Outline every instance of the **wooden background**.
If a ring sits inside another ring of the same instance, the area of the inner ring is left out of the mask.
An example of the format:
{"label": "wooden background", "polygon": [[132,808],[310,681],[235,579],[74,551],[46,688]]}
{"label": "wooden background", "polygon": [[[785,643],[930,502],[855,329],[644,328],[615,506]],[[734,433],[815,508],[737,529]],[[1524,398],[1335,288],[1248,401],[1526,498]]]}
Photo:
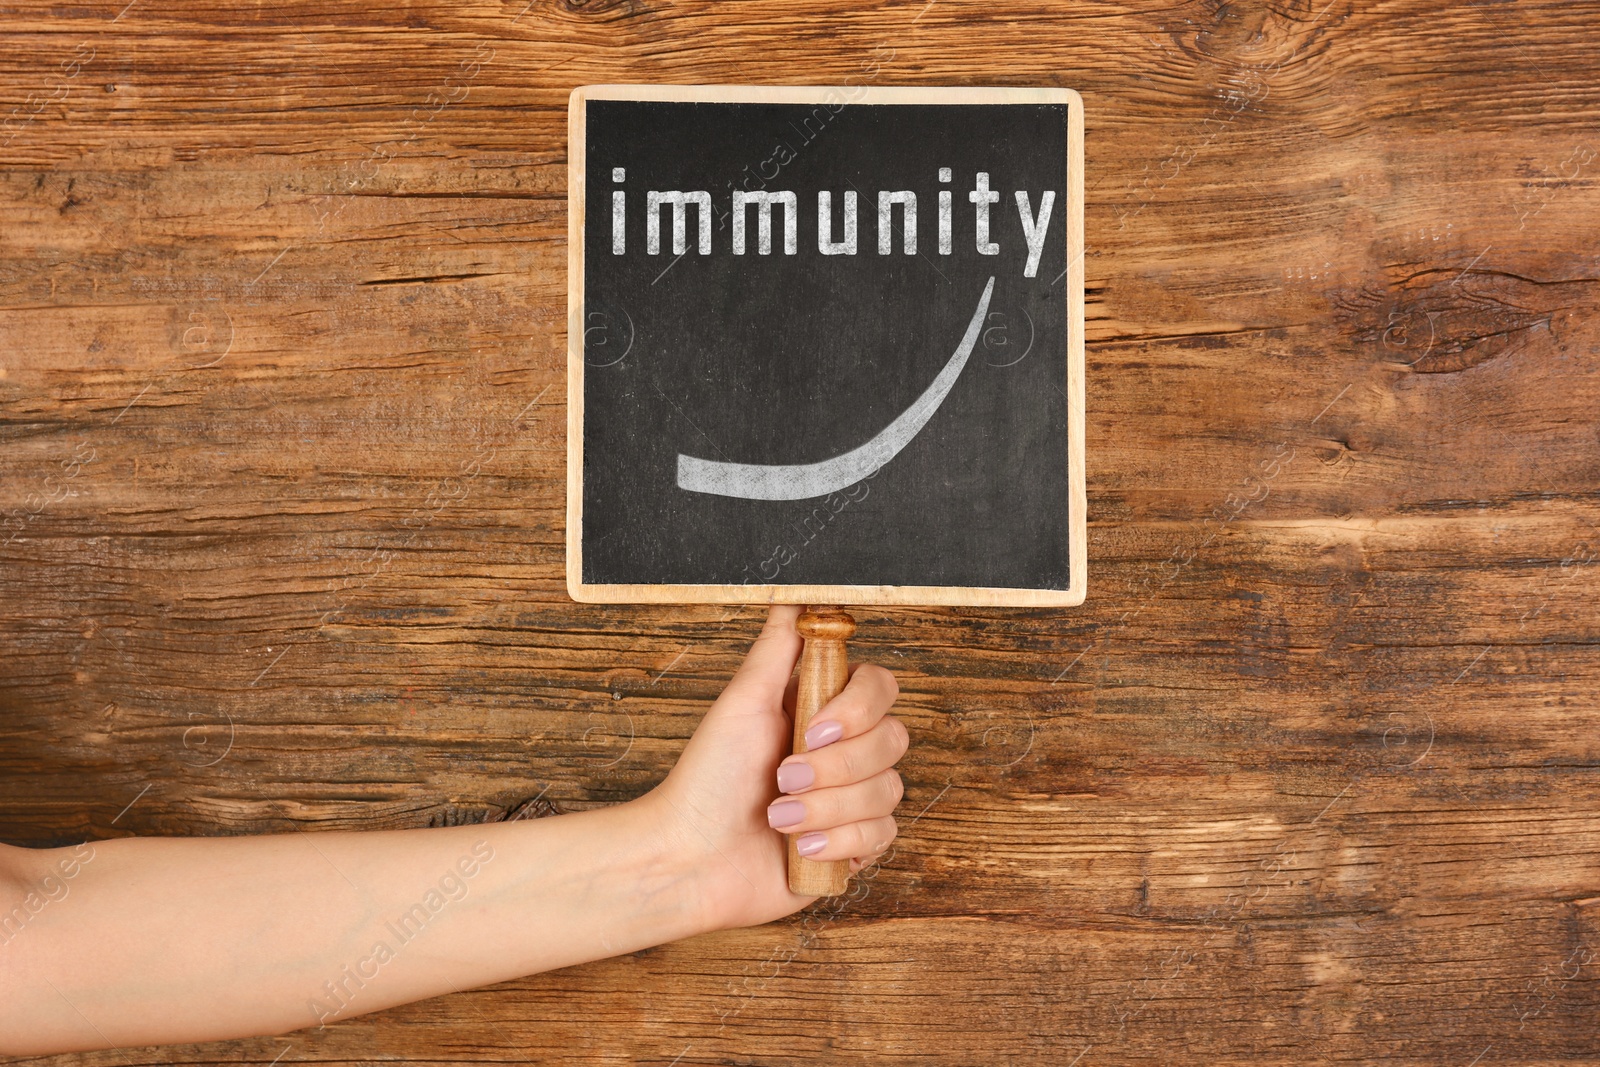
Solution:
{"label": "wooden background", "polygon": [[123,0],[5,8],[0,36],[0,534],[0,839],[38,846],[117,836],[420,826],[620,802],[658,782],[758,627],[757,610],[574,606],[562,586],[566,95],[574,84],[615,80],[1064,85],[1086,98],[1090,594],[1077,611],[861,610],[856,654],[896,670],[913,739],[899,848],[854,899],[772,926],[708,937],[275,1039],[38,1060],[42,1063],[1011,1063],[1600,1062],[1600,612],[1600,57],[1600,4],[1555,0],[1117,3],[566,0],[237,5]]}

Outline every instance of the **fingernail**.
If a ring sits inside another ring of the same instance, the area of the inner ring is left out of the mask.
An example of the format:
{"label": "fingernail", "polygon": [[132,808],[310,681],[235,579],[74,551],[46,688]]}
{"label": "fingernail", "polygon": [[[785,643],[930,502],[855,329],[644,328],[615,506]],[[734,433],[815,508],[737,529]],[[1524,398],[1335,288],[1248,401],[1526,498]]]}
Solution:
{"label": "fingernail", "polygon": [[802,802],[795,800],[787,800],[773,803],[767,810],[769,825],[774,829],[795,825],[803,819],[805,814],[805,807]]}
{"label": "fingernail", "polygon": [[814,770],[809,764],[802,762],[781,765],[777,771],[777,784],[781,792],[790,793],[811,786],[815,780]]}
{"label": "fingernail", "polygon": [[827,838],[826,834],[819,832],[812,832],[803,835],[796,841],[797,853],[802,856],[811,856],[819,852],[827,846]]}
{"label": "fingernail", "polygon": [[842,735],[843,728],[841,723],[835,720],[829,720],[813,724],[803,735],[808,749],[818,749],[839,740]]}

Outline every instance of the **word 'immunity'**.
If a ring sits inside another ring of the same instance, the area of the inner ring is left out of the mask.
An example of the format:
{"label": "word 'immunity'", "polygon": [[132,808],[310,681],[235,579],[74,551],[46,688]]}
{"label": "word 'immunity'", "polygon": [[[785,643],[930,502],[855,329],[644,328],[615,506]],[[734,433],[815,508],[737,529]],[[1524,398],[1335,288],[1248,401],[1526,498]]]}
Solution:
{"label": "word 'immunity'", "polygon": [[[799,200],[794,190],[733,190],[731,205],[731,253],[744,256],[749,248],[748,207],[756,208],[754,250],[757,255],[772,255],[774,250],[774,206],[782,210],[782,254],[794,256],[798,252]],[[697,229],[696,249],[699,255],[712,254],[712,200],[709,191],[648,190],[645,195],[645,247],[650,256],[662,254],[661,209],[671,208],[671,251],[680,256],[688,252],[688,213],[695,208]],[[913,190],[878,191],[876,211],[876,251],[883,256],[894,252],[894,219],[899,216],[901,254],[918,255],[918,196]],[[841,233],[835,241],[833,194],[825,189],[816,193],[816,250],[823,255],[856,255],[859,249],[858,194],[854,189],[843,192]],[[1014,197],[1028,253],[1022,274],[1032,279],[1037,273],[1056,196],[1054,190],[1043,190],[1035,210],[1028,190],[1015,190]],[[1001,246],[991,236],[991,207],[1002,199],[999,191],[990,189],[990,173],[979,170],[966,197],[973,209],[973,239],[976,253],[988,256],[999,255]],[[940,190],[937,195],[936,237],[938,254],[951,255],[953,247],[953,192]],[[612,253],[623,256],[627,250],[627,192],[619,188],[612,193]],[[612,181],[621,186],[626,180],[625,167],[612,168]],[[952,168],[944,167],[938,173],[940,183],[951,182]]]}

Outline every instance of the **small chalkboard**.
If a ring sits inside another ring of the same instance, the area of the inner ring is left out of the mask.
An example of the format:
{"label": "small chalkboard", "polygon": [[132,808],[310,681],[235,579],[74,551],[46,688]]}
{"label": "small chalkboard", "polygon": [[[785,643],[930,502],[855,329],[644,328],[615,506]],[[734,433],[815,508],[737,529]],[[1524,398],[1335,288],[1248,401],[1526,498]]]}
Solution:
{"label": "small chalkboard", "polygon": [[570,97],[568,588],[584,602],[1074,605],[1085,599],[1082,154],[1082,101],[1073,90],[618,85],[579,87]]}

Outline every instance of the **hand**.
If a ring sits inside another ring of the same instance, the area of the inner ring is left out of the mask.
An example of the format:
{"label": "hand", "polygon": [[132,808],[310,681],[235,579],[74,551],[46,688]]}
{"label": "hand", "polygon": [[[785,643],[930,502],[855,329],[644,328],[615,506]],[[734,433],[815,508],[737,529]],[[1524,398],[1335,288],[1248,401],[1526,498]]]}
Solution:
{"label": "hand", "polygon": [[777,606],[737,675],[713,704],[666,781],[639,800],[556,817],[404,831],[116,839],[73,850],[0,847],[0,915],[9,916],[0,966],[0,1055],[30,1055],[280,1033],[432,996],[648,948],[714,929],[760,924],[790,914],[811,901],[788,892],[784,835],[768,824],[781,761],[793,810],[773,807],[786,832],[823,835],[816,858],[868,860],[892,842],[902,783],[892,766],[907,748],[906,728],[886,714],[898,690],[889,672],[866,665],[854,670],[844,691],[818,713],[819,733],[839,734],[801,757],[790,757],[792,676],[802,643],[794,629],[798,609]]}
{"label": "hand", "polygon": [[903,795],[903,784],[893,766],[909,747],[908,730],[888,712],[899,691],[891,672],[873,665],[851,665],[847,687],[817,713],[811,728],[811,752],[791,757],[795,687],[792,677],[803,643],[794,628],[800,608],[775,605],[739,671],[709,710],[666,780],[642,800],[698,865],[708,930],[757,925],[794,913],[815,899],[788,891],[784,833],[797,834],[816,860],[850,859],[853,873],[885,851],[897,833],[892,812]]}

